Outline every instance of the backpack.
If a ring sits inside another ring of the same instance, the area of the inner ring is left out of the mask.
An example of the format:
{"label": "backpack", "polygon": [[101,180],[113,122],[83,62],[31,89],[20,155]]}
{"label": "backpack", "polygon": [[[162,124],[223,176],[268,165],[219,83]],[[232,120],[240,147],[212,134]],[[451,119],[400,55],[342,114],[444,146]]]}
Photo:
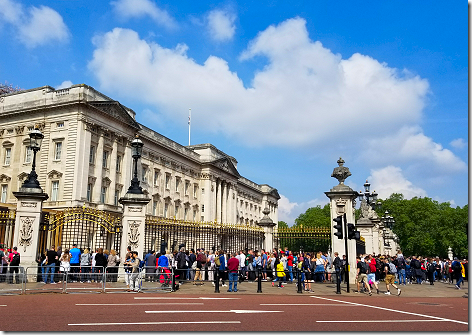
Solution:
{"label": "backpack", "polygon": [[435,272],[436,268],[435,264],[431,263],[429,263],[428,266],[428,272],[432,273]]}
{"label": "backpack", "polygon": [[367,274],[368,268],[367,269],[367,265],[366,263],[361,261],[361,262],[358,263],[359,267],[359,273],[363,274]]}
{"label": "backpack", "polygon": [[19,266],[20,262],[20,255],[19,253],[15,253],[13,256],[12,260],[10,264],[10,266]]}
{"label": "backpack", "polygon": [[389,263],[389,273],[394,274],[397,272],[395,265],[393,263]]}
{"label": "backpack", "polygon": [[453,269],[454,272],[461,272],[462,269],[461,266],[460,262],[456,261],[453,265],[452,269]]}
{"label": "backpack", "polygon": [[219,257],[215,256],[215,264],[218,268],[221,264]]}
{"label": "backpack", "polygon": [[145,265],[145,261],[144,260],[140,260],[138,257],[137,259],[139,262],[139,269],[143,269]]}

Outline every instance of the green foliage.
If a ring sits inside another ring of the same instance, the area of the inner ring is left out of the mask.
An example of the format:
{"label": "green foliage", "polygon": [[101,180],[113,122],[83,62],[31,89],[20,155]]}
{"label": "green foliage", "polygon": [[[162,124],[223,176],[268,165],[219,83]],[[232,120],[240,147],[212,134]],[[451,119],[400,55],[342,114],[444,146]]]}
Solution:
{"label": "green foliage", "polygon": [[278,228],[288,228],[288,224],[286,222],[282,221],[278,221]]}
{"label": "green foliage", "polygon": [[405,255],[414,255],[447,257],[447,251],[449,246],[451,247],[455,256],[462,257],[467,257],[468,253],[468,206],[452,208],[449,203],[440,203],[430,198],[420,198],[416,197],[409,200],[404,199],[403,195],[394,193],[387,199],[382,201],[382,208],[377,211],[381,218],[386,210],[395,218],[395,224],[392,230],[398,236],[401,249]]}
{"label": "green foliage", "polygon": [[299,215],[297,219],[295,219],[295,226],[303,225],[305,227],[330,227],[331,223],[330,212],[330,205],[326,204],[322,209],[319,205],[315,207],[309,208],[306,212]]}

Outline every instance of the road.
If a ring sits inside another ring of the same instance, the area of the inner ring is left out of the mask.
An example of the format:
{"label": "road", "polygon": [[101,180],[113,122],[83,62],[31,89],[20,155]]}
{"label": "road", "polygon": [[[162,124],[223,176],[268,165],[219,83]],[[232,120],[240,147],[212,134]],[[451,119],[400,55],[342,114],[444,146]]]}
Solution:
{"label": "road", "polygon": [[84,331],[88,332],[105,331],[177,331],[184,332],[207,331],[272,331],[393,331],[468,331],[468,299],[461,297],[435,297],[369,296],[365,295],[351,296],[332,295],[326,296],[314,295],[272,295],[250,294],[241,295],[226,292],[221,294],[184,295],[182,294],[156,293],[62,294],[50,293],[0,296],[0,314],[9,316],[0,323],[0,331]]}

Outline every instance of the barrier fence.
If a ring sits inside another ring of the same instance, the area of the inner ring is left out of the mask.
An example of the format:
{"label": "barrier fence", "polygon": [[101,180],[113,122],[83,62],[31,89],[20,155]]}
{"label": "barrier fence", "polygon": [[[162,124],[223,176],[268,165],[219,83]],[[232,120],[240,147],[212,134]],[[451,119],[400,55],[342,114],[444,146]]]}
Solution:
{"label": "barrier fence", "polygon": [[[227,270],[222,271],[217,269],[205,268],[200,270],[196,269],[154,268],[143,268],[134,274],[125,272],[119,274],[107,272],[104,267],[96,267],[90,271],[81,267],[71,267],[69,271],[63,271],[58,273],[49,271],[43,273],[38,267],[19,267],[10,267],[13,271],[0,276],[0,295],[11,294],[21,294],[47,292],[56,293],[105,293],[135,291],[151,293],[164,292],[174,292],[182,285],[191,283],[196,285],[208,283],[214,285],[215,293],[219,293],[219,289],[223,284],[227,287],[230,281],[237,282],[239,287],[243,283],[257,283],[257,286],[245,286],[246,290],[253,290],[258,293],[262,292],[262,286],[275,286],[274,279],[279,277],[275,271],[264,269],[240,269],[234,276]],[[286,277],[281,277],[277,281],[281,280],[285,283],[289,283],[293,277],[293,288],[300,294],[307,284],[315,281],[308,271],[301,271],[294,267],[291,277],[288,270],[284,271]],[[263,278],[264,274],[268,274],[266,282]],[[335,279],[335,274],[331,277]]]}

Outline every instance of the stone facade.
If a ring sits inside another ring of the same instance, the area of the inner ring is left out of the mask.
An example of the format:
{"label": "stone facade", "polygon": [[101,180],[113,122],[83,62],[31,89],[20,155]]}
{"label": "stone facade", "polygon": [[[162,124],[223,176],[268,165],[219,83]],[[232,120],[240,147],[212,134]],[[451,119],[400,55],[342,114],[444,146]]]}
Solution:
{"label": "stone facade", "polygon": [[135,112],[89,86],[82,84],[58,90],[48,86],[13,93],[0,97],[0,167],[0,206],[16,205],[17,200],[11,192],[17,191],[31,169],[32,154],[28,149],[29,133],[36,125],[45,136],[36,159],[38,179],[42,188],[50,197],[42,206],[49,209],[58,209],[83,205],[109,211],[122,213],[123,209],[118,200],[127,192],[132,176],[132,162],[130,142],[137,133],[144,144],[143,156],[138,163],[138,175],[145,194],[151,200],[145,207],[145,214],[194,221],[214,221],[226,223],[246,223],[256,226],[263,216],[262,210],[266,207],[270,210],[269,216],[274,222],[278,222],[278,191],[269,185],[255,183],[243,177],[237,172],[237,160],[209,144],[183,146],[135,121]]}

